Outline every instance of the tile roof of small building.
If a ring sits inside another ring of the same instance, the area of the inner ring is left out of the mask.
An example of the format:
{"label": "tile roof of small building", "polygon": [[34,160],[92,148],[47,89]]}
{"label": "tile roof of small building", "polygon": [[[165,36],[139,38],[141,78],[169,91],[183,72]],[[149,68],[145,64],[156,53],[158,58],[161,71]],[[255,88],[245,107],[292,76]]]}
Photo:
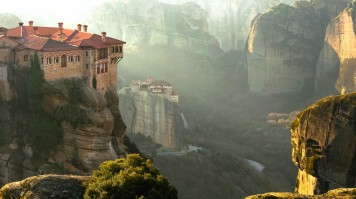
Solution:
{"label": "tile roof of small building", "polygon": [[[44,51],[71,50],[78,47],[82,47],[97,48],[97,49],[104,48],[114,44],[125,44],[125,42],[120,40],[109,37],[106,37],[104,42],[101,35],[99,35],[81,31],[62,28],[62,34],[60,34],[60,29],[57,27],[26,26],[19,26],[19,27],[8,29],[6,35],[8,37],[15,39],[24,44],[19,48],[29,48]],[[37,31],[34,29],[37,28]]]}
{"label": "tile roof of small building", "polygon": [[34,49],[34,50],[51,52],[56,51],[60,51],[75,50],[78,48],[77,47],[67,44],[67,43],[54,40],[45,37],[33,36],[29,36],[17,49],[17,50],[21,50],[29,48],[30,49]]}

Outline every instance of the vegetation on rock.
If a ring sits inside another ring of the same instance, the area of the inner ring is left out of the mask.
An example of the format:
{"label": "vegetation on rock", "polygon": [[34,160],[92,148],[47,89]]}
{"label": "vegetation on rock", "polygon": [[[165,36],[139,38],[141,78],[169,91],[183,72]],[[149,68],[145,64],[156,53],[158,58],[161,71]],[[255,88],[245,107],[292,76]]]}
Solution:
{"label": "vegetation on rock", "polygon": [[51,118],[43,111],[40,103],[43,95],[41,90],[42,86],[45,82],[43,72],[40,67],[39,57],[35,55],[33,60],[31,60],[31,68],[29,73],[28,80],[26,85],[26,89],[28,98],[28,106],[32,116],[30,119],[29,130],[29,140],[32,144],[35,150],[45,152],[49,149],[57,145],[61,139],[63,134],[62,130],[59,125],[57,121]]}
{"label": "vegetation on rock", "polygon": [[120,198],[125,199],[138,198],[171,199],[177,199],[177,191],[174,187],[170,185],[166,178],[160,174],[158,169],[155,168],[150,160],[145,160],[137,154],[131,154],[125,158],[121,158],[114,161],[108,161],[101,164],[99,170],[94,171],[92,178],[86,184],[87,188],[84,197],[85,199],[94,198],[100,199],[109,198]]}

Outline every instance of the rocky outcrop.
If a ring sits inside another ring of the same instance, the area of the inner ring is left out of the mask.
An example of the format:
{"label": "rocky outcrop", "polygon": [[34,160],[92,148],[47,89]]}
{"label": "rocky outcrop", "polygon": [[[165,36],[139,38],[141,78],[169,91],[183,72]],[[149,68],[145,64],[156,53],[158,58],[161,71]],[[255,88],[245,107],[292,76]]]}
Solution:
{"label": "rocky outcrop", "polygon": [[141,134],[152,139],[156,143],[161,145],[165,149],[178,149],[183,147],[184,126],[180,110],[179,103],[171,100],[166,97],[165,94],[155,94],[147,91],[133,90],[129,87],[125,87],[119,91],[120,103],[120,110],[127,128],[127,133],[129,136],[135,134]]}
{"label": "rocky outcrop", "polygon": [[314,85],[316,70],[316,65],[319,54],[322,48],[322,43],[324,36],[325,28],[329,20],[338,14],[340,10],[347,5],[347,1],[340,1],[330,0],[326,2],[322,1],[314,1],[308,2],[304,1],[296,2],[293,7],[287,5],[281,4],[258,16],[254,19],[249,36],[247,46],[248,81],[249,87],[251,92],[271,94],[276,93],[302,92],[306,95],[311,95],[314,90]]}
{"label": "rocky outcrop", "polygon": [[349,188],[356,187],[356,129],[354,123],[356,116],[356,94],[347,95],[325,98],[316,103],[298,115],[291,128],[292,156],[293,161],[299,169],[295,190],[298,194],[321,194],[325,193],[329,190],[337,188]]}
{"label": "rocky outcrop", "polygon": [[260,93],[272,93],[295,92],[306,91],[313,83],[315,71],[315,65],[320,46],[321,36],[320,32],[321,28],[317,17],[312,9],[308,7],[304,7],[298,8],[281,4],[271,10],[258,16],[254,21],[251,30],[248,41],[247,55],[248,69],[248,82],[250,91]]}
{"label": "rocky outcrop", "polygon": [[354,66],[356,62],[356,49],[353,47],[356,45],[355,24],[356,15],[355,11],[356,7],[351,6],[346,9],[336,18],[330,22],[326,31],[323,49],[319,58],[317,68],[316,91],[317,96],[324,96],[331,93],[347,93],[356,91],[356,82],[355,78],[356,72]]}
{"label": "rocky outcrop", "polygon": [[[128,150],[124,145],[124,135],[125,127],[118,108],[118,97],[114,89],[108,89],[105,96],[85,84],[85,80],[75,78],[42,83],[41,90],[41,97],[34,100],[35,104],[30,103],[28,80],[28,69],[14,69],[8,75],[8,81],[13,92],[13,98],[9,101],[4,100],[0,102],[0,134],[1,138],[0,143],[0,184],[21,180],[34,175],[51,173],[64,174],[75,174],[86,175],[99,166],[103,161],[115,159],[126,154]],[[31,111],[37,103],[40,110]]]}
{"label": "rocky outcrop", "polygon": [[37,176],[25,179],[25,180],[17,182],[7,184],[0,189],[0,198],[24,198],[33,199],[64,198],[83,198],[85,187],[81,184],[90,178],[84,176],[48,175],[43,175],[41,176]]}
{"label": "rocky outcrop", "polygon": [[272,199],[270,198],[277,199],[335,199],[339,198],[348,199],[352,199],[356,197],[356,189],[336,189],[330,191],[325,194],[321,195],[316,195],[312,196],[308,195],[304,195],[293,193],[268,193],[255,195],[244,198],[246,199]]}
{"label": "rocky outcrop", "polygon": [[106,98],[98,91],[93,88],[89,87],[80,79],[70,79],[61,81],[51,82],[52,84],[43,97],[42,104],[43,109],[61,123],[64,133],[62,141],[55,151],[51,155],[51,160],[57,164],[62,168],[72,173],[81,174],[86,174],[99,166],[103,161],[116,159],[120,155],[124,155],[125,151],[123,144],[123,135],[125,130],[125,126],[121,119],[120,113],[118,110],[118,99],[117,95],[113,89],[109,89],[106,93]]}
{"label": "rocky outcrop", "polygon": [[[201,7],[194,3],[189,2],[182,5],[173,5],[161,3],[156,0],[131,0],[127,1],[116,1],[104,4],[98,7],[91,17],[91,22],[90,26],[99,31],[106,30],[106,31],[113,30],[110,32],[118,33],[117,38],[123,38],[128,44],[139,45],[163,46],[167,45],[181,49],[185,49],[193,53],[208,55],[221,53],[219,44],[215,37],[211,36],[208,32],[207,13]],[[100,21],[106,21],[105,26]]]}

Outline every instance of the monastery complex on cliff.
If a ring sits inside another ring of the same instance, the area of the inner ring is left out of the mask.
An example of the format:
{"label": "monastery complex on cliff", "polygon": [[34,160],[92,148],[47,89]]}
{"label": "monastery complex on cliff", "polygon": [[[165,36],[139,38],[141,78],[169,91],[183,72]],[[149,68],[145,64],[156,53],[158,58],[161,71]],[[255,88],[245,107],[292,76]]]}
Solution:
{"label": "monastery complex on cliff", "polygon": [[102,93],[106,92],[107,88],[112,87],[117,88],[117,64],[123,57],[123,46],[125,42],[107,36],[105,31],[100,35],[88,33],[88,26],[84,25],[78,24],[76,29],[69,29],[63,28],[63,23],[58,23],[58,27],[48,27],[34,26],[34,21],[29,21],[28,27],[20,22],[18,27],[10,29],[0,28],[0,63],[7,65],[12,65],[17,68],[26,67],[30,67],[33,56],[37,53],[40,59],[41,67],[43,70],[45,79],[48,81],[75,77],[84,78],[89,86],[94,87]]}

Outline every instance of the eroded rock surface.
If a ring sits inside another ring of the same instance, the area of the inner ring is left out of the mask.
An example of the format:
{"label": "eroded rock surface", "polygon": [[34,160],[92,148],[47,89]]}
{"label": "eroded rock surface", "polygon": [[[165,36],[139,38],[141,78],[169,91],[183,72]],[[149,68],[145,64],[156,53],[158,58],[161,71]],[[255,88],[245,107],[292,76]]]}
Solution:
{"label": "eroded rock surface", "polygon": [[325,194],[321,195],[312,195],[314,196],[307,195],[303,195],[295,193],[268,193],[255,195],[244,198],[246,199],[272,199],[270,198],[277,199],[336,199],[340,198],[347,199],[354,199],[356,196],[356,189],[336,189],[330,191]]}
{"label": "eroded rock surface", "polygon": [[[98,7],[91,17],[91,22],[90,26],[100,31],[104,29],[111,32],[119,34],[116,36],[121,38],[131,45],[138,45],[165,46],[167,45],[181,49],[185,49],[192,53],[208,55],[215,55],[221,53],[221,51],[218,40],[208,32],[207,12],[198,5],[191,2],[184,3],[183,5],[173,5],[161,3],[157,0],[131,0],[127,1],[115,1],[103,4]],[[105,25],[100,21],[106,21]]]}
{"label": "eroded rock surface", "polygon": [[327,2],[321,1],[298,1],[292,6],[281,4],[264,13],[257,16],[253,21],[247,45],[248,82],[250,91],[258,93],[267,93],[265,94],[296,92],[302,92],[309,96],[313,93],[316,70],[316,64],[322,47],[326,24],[343,9],[347,6],[347,1],[342,1],[328,0]]}
{"label": "eroded rock surface", "polygon": [[299,114],[297,118],[292,125],[291,131],[292,133],[292,160],[299,169],[295,190],[297,193],[306,194],[321,194],[325,193],[329,190],[337,188],[349,188],[356,187],[356,129],[355,125],[356,111],[356,94],[324,98]]}
{"label": "eroded rock surface", "polygon": [[133,91],[129,86],[124,88],[119,91],[120,101],[120,109],[122,113],[124,121],[127,126],[127,134],[141,134],[147,137],[150,137],[156,143],[167,149],[178,149],[183,147],[184,131],[184,126],[180,110],[179,103],[168,99],[164,94],[156,94],[146,91]]}
{"label": "eroded rock surface", "polygon": [[[43,83],[41,89],[42,96],[39,101],[40,107],[46,116],[41,119],[35,119],[35,123],[32,123],[37,116],[29,110],[26,92],[26,72],[21,72],[17,71],[12,78],[12,87],[15,94],[11,101],[2,101],[0,104],[0,110],[1,114],[0,121],[1,128],[0,133],[1,137],[0,144],[0,184],[21,180],[28,177],[40,174],[56,173],[57,174],[73,174],[86,175],[99,166],[103,161],[115,159],[126,154],[128,150],[124,145],[124,134],[126,127],[122,121],[118,106],[118,97],[113,87],[107,90],[105,97],[99,92],[92,88],[87,86],[82,79],[75,78]],[[53,137],[54,132],[48,132],[48,128],[53,128],[58,123],[61,133]],[[47,140],[54,146],[44,147],[39,145],[46,145],[45,140]],[[38,130],[39,135],[32,135],[37,133]],[[42,134],[47,134],[48,138]]]}
{"label": "eroded rock surface", "polygon": [[0,189],[0,198],[8,199],[13,198],[43,199],[54,198],[83,198],[85,187],[81,184],[90,178],[89,177],[83,176],[57,175],[42,175],[28,178],[22,181],[7,184]]}
{"label": "eroded rock surface", "polygon": [[330,22],[326,31],[323,49],[320,56],[317,67],[316,93],[320,96],[326,95],[332,93],[348,93],[356,91],[356,78],[355,80],[356,71],[354,66],[356,62],[356,51],[355,44],[356,46],[355,18],[356,20],[355,6],[351,5],[343,11],[342,11],[340,15]]}

